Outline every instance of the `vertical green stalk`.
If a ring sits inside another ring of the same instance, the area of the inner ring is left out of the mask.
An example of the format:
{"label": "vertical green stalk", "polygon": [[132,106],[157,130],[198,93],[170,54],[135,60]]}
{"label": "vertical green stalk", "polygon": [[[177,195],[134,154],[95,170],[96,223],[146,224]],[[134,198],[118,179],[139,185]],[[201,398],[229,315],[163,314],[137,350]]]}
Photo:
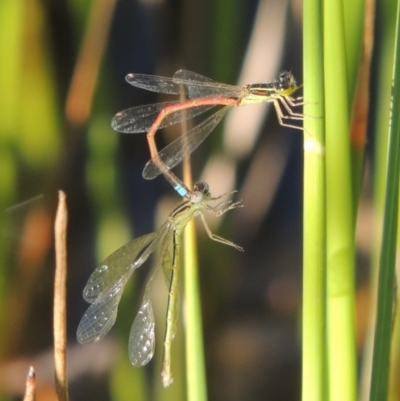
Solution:
{"label": "vertical green stalk", "polygon": [[[377,314],[371,384],[370,401],[386,400],[388,393],[389,367],[392,327],[393,299],[395,280],[395,267],[399,193],[400,163],[400,114],[392,112],[389,133],[389,138],[387,172],[385,204],[382,243],[379,273]],[[400,29],[399,25],[400,7],[399,1],[397,11],[395,54],[392,94],[392,104],[391,111],[400,109]]]}
{"label": "vertical green stalk", "polygon": [[207,401],[207,390],[204,355],[203,336],[201,306],[201,302],[199,284],[196,239],[194,221],[192,219],[188,224],[185,230],[184,245],[184,263],[185,269],[184,273],[185,313],[186,355],[187,398],[188,401]]}
{"label": "vertical green stalk", "polygon": [[352,179],[352,171],[350,141],[346,51],[343,6],[342,1],[326,0],[324,4],[324,59],[326,156],[327,236],[327,286],[328,296],[327,300],[328,320],[329,394],[329,401],[356,400],[356,355],[355,332],[355,301],[354,264],[355,247],[354,240],[354,227]]}
{"label": "vertical green stalk", "polygon": [[[203,335],[201,303],[200,289],[198,269],[198,258],[196,234],[194,220],[193,218],[187,225],[184,232],[184,293],[185,305],[184,309],[185,339],[186,373],[187,397],[187,401],[207,401],[207,386],[204,354]],[[190,160],[189,154],[183,161],[183,172],[184,182],[188,188],[193,188],[193,184]],[[188,131],[188,126],[185,118],[181,124],[184,139]],[[185,95],[182,90],[180,97],[181,102],[185,100]]]}
{"label": "vertical green stalk", "polygon": [[[371,277],[371,285],[372,289],[371,302],[375,305],[370,310],[368,330],[363,355],[360,392],[360,400],[364,401],[369,400],[370,394],[371,379],[373,352],[374,332],[376,317],[376,304],[377,296],[379,259],[381,250],[384,200],[385,195],[388,141],[390,108],[390,92],[393,69],[393,59],[396,23],[396,0],[384,0],[376,3],[376,18],[375,53],[375,57],[378,62],[374,78],[376,82],[376,91],[374,100],[376,104],[374,122],[372,129],[374,133],[374,161],[373,184],[374,192],[373,196],[374,208],[373,253],[371,263],[372,268]],[[398,382],[397,375],[394,383]],[[393,399],[398,400],[398,396]]]}
{"label": "vertical green stalk", "polygon": [[[17,124],[20,101],[21,78],[23,69],[23,44],[25,24],[24,17],[25,13],[23,1],[8,1],[0,2],[0,57],[1,63],[0,86],[1,90],[0,103],[0,169],[1,173],[0,188],[0,228],[6,227],[6,208],[13,204],[18,186],[18,169],[15,157],[15,139],[18,135]],[[0,282],[0,353],[4,358],[5,346],[7,337],[6,333],[7,321],[6,295],[8,291],[9,283],[8,275],[10,262],[10,243],[4,234],[0,244],[0,274],[2,278]]]}
{"label": "vertical green stalk", "polygon": [[303,328],[302,397],[303,401],[321,401],[326,400],[327,389],[326,372],[327,365],[326,344],[326,227],[325,218],[326,210],[325,187],[325,163],[324,150],[325,146],[324,119],[323,49],[322,39],[323,35],[322,0],[305,0],[303,9],[304,17],[304,95],[306,102],[304,109],[305,118],[304,123],[305,132],[304,137],[304,180],[303,267]]}

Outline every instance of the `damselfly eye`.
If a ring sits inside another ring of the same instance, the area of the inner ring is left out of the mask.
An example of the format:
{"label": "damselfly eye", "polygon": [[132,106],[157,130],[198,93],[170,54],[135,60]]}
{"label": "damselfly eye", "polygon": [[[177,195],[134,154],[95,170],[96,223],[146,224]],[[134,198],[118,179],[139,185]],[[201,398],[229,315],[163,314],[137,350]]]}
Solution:
{"label": "damselfly eye", "polygon": [[204,195],[209,194],[209,185],[205,182],[199,182],[195,185],[194,190],[200,192]]}

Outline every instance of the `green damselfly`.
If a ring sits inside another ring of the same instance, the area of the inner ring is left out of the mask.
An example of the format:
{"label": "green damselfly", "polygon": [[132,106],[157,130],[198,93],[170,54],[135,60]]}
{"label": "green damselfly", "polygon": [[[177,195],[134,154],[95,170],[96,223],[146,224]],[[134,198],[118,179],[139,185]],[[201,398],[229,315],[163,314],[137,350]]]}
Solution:
{"label": "green damselfly", "polygon": [[212,233],[204,217],[203,210],[219,216],[232,209],[243,206],[241,202],[224,201],[212,207],[208,202],[218,200],[229,194],[225,194],[214,198],[210,194],[207,183],[199,182],[193,190],[191,200],[185,200],[176,208],[172,211],[167,220],[157,231],[137,238],[121,247],[102,262],[94,271],[90,277],[83,291],[83,298],[91,304],[81,319],[77,332],[78,341],[83,344],[96,342],[105,336],[114,324],[116,319],[118,306],[124,287],[135,270],[141,266],[156,249],[160,247],[160,253],[154,269],[151,273],[145,288],[143,299],[130,331],[128,351],[132,365],[138,367],[146,365],[153,357],[155,342],[155,324],[153,310],[151,302],[151,288],[157,272],[162,268],[169,284],[169,288],[164,341],[164,349],[161,375],[164,387],[172,384],[171,357],[171,342],[176,332],[179,313],[179,280],[181,260],[181,238],[184,228],[193,217],[200,216],[208,235],[211,239],[236,248],[241,251],[241,247],[232,242]]}

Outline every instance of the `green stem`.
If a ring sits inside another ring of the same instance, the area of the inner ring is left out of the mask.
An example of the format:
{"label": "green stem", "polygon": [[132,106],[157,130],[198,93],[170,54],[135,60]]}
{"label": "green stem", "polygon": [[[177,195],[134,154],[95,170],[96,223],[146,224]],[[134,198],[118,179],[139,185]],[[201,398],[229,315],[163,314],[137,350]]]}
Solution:
{"label": "green stem", "polygon": [[324,66],[326,134],[326,164],[327,228],[327,290],[329,379],[329,401],[351,401],[356,399],[356,354],[355,331],[355,304],[354,261],[355,250],[354,237],[354,225],[351,152],[350,145],[347,67],[343,8],[343,3],[336,0],[324,0]]}
{"label": "green stem", "polygon": [[[399,113],[392,113],[389,134],[387,173],[385,204],[382,243],[379,274],[377,316],[375,334],[370,401],[386,400],[388,394],[389,366],[392,326],[393,300],[395,280],[395,267],[398,214],[400,166],[400,118]],[[399,110],[400,104],[400,29],[399,25],[400,7],[399,1],[397,13],[395,55],[392,94],[392,105],[391,110]]]}
{"label": "green stem", "polygon": [[326,399],[327,390],[326,375],[327,358],[326,353],[326,227],[325,218],[326,210],[325,187],[325,165],[324,150],[325,146],[324,119],[323,52],[322,11],[322,0],[304,0],[304,95],[306,102],[304,109],[305,115],[313,118],[305,118],[304,125],[305,130],[304,137],[305,144],[304,161],[304,222],[303,235],[304,239],[303,272],[303,328],[302,397],[303,401],[322,401]]}
{"label": "green stem", "polygon": [[184,272],[185,302],[185,310],[186,358],[187,396],[188,401],[207,401],[207,388],[205,368],[203,338],[201,303],[198,272],[197,254],[196,239],[194,222],[192,219],[188,224],[185,230],[184,245],[184,264],[185,268]]}

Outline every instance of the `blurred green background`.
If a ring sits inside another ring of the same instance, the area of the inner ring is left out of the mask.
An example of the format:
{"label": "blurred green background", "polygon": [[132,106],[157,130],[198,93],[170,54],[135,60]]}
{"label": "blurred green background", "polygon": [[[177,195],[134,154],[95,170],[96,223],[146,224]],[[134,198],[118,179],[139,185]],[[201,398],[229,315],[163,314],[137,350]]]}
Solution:
{"label": "blurred green background", "polygon": [[[178,0],[41,0],[1,0],[0,5],[0,333],[0,399],[18,399],[23,392],[27,368],[33,363],[38,377],[38,400],[54,399],[52,350],[52,290],[54,272],[53,223],[58,189],[66,191],[69,210],[68,247],[68,313],[70,400],[123,400],[184,399],[182,326],[173,347],[175,383],[165,391],[160,388],[159,367],[161,348],[157,348],[154,360],[144,369],[134,369],[127,361],[128,332],[138,307],[149,264],[143,266],[125,292],[115,327],[103,341],[91,346],[78,345],[74,333],[87,306],[81,292],[91,272],[100,261],[131,238],[156,230],[180,200],[163,178],[148,182],[140,174],[149,157],[145,135],[126,135],[113,132],[109,123],[116,112],[138,105],[163,101],[167,98],[129,86],[123,77],[132,72],[168,76],[183,67],[221,82],[237,84],[271,81],[283,70],[290,70],[302,82],[301,2],[278,0],[190,1]],[[302,134],[298,131],[281,127],[266,104],[231,111],[225,121],[192,156],[193,180],[206,179],[214,196],[236,188],[246,207],[228,213],[224,218],[210,223],[212,230],[246,248],[244,254],[212,242],[200,229],[199,248],[209,400],[217,401],[256,400],[291,400],[300,398],[300,340],[302,212]],[[367,271],[371,225],[370,206],[365,202],[359,257],[359,346],[366,325],[368,304]],[[158,336],[163,332],[166,292],[159,295],[158,286],[155,297]],[[169,143],[180,131],[173,127],[158,137],[160,145]]]}

